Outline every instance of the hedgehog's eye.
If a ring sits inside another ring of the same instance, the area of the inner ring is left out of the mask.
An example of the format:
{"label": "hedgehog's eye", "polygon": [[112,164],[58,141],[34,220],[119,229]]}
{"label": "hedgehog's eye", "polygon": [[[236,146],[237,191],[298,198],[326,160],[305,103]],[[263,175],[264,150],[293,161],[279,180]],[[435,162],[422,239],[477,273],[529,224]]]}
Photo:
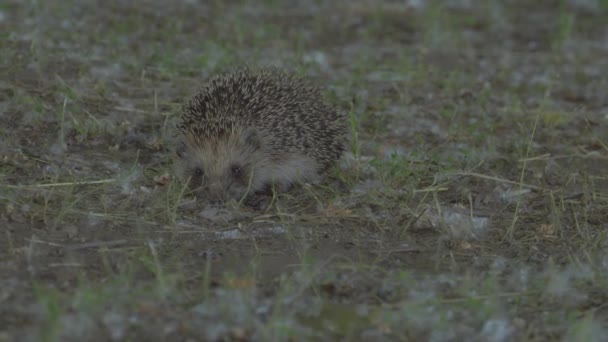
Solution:
{"label": "hedgehog's eye", "polygon": [[196,167],[191,170],[191,175],[190,179],[189,184],[192,188],[196,188],[200,186],[202,183],[204,173],[202,169],[200,167]]}
{"label": "hedgehog's eye", "polygon": [[243,173],[243,171],[241,167],[237,165],[233,165],[232,167],[231,165],[231,173],[233,177],[238,179],[242,177]]}

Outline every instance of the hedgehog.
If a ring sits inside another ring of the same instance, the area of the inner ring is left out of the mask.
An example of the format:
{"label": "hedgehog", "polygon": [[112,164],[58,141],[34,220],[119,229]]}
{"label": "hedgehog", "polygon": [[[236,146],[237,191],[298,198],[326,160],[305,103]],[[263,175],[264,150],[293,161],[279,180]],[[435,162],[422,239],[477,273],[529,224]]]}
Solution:
{"label": "hedgehog", "polygon": [[289,191],[297,183],[317,183],[327,171],[343,154],[347,140],[347,121],[344,113],[326,102],[319,89],[305,80],[290,73],[274,68],[252,69],[245,67],[232,70],[211,78],[196,95],[183,105],[182,114],[177,124],[178,142],[176,151],[181,170],[181,175],[192,191],[215,201],[241,200],[254,198],[258,195]]}

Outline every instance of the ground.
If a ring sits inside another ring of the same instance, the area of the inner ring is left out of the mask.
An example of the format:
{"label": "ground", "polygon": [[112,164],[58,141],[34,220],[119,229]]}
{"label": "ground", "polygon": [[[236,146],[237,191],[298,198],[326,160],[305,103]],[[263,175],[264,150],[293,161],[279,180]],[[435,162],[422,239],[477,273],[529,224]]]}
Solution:
{"label": "ground", "polygon": [[[543,340],[606,341],[608,332],[608,36],[608,0],[521,1],[264,1],[29,1],[7,0],[0,7],[0,340],[331,340],[536,341]],[[284,67],[320,85],[329,100],[348,114],[351,139],[347,154],[320,185],[304,185],[276,198],[265,211],[239,206],[212,207],[188,195],[173,172],[173,143],[180,107],[211,74],[242,64]]]}

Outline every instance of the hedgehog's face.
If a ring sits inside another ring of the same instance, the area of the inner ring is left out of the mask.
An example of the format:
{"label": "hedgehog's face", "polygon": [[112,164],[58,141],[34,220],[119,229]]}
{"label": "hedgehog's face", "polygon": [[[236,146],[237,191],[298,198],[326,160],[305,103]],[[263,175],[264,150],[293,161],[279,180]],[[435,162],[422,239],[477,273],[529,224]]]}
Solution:
{"label": "hedgehog's face", "polygon": [[178,149],[178,156],[182,159],[184,166],[183,175],[191,189],[200,195],[208,198],[212,201],[224,201],[233,199],[238,201],[259,190],[261,186],[256,180],[256,170],[259,164],[265,160],[261,150],[261,143],[259,135],[255,129],[247,129],[243,131],[232,132],[224,135],[219,138],[207,139],[203,141],[192,136],[184,136],[181,144],[182,148]]}

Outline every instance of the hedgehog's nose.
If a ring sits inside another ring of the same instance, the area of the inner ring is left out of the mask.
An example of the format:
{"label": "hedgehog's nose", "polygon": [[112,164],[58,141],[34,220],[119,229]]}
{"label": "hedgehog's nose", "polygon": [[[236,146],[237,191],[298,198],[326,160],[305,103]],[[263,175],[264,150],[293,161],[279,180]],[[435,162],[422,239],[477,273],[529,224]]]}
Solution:
{"label": "hedgehog's nose", "polygon": [[222,185],[219,183],[212,183],[208,185],[208,190],[209,196],[211,201],[218,202],[223,202],[225,197],[224,194]]}
{"label": "hedgehog's nose", "polygon": [[222,190],[222,187],[220,183],[219,182],[209,183],[208,188],[209,192],[215,194],[221,194]]}

